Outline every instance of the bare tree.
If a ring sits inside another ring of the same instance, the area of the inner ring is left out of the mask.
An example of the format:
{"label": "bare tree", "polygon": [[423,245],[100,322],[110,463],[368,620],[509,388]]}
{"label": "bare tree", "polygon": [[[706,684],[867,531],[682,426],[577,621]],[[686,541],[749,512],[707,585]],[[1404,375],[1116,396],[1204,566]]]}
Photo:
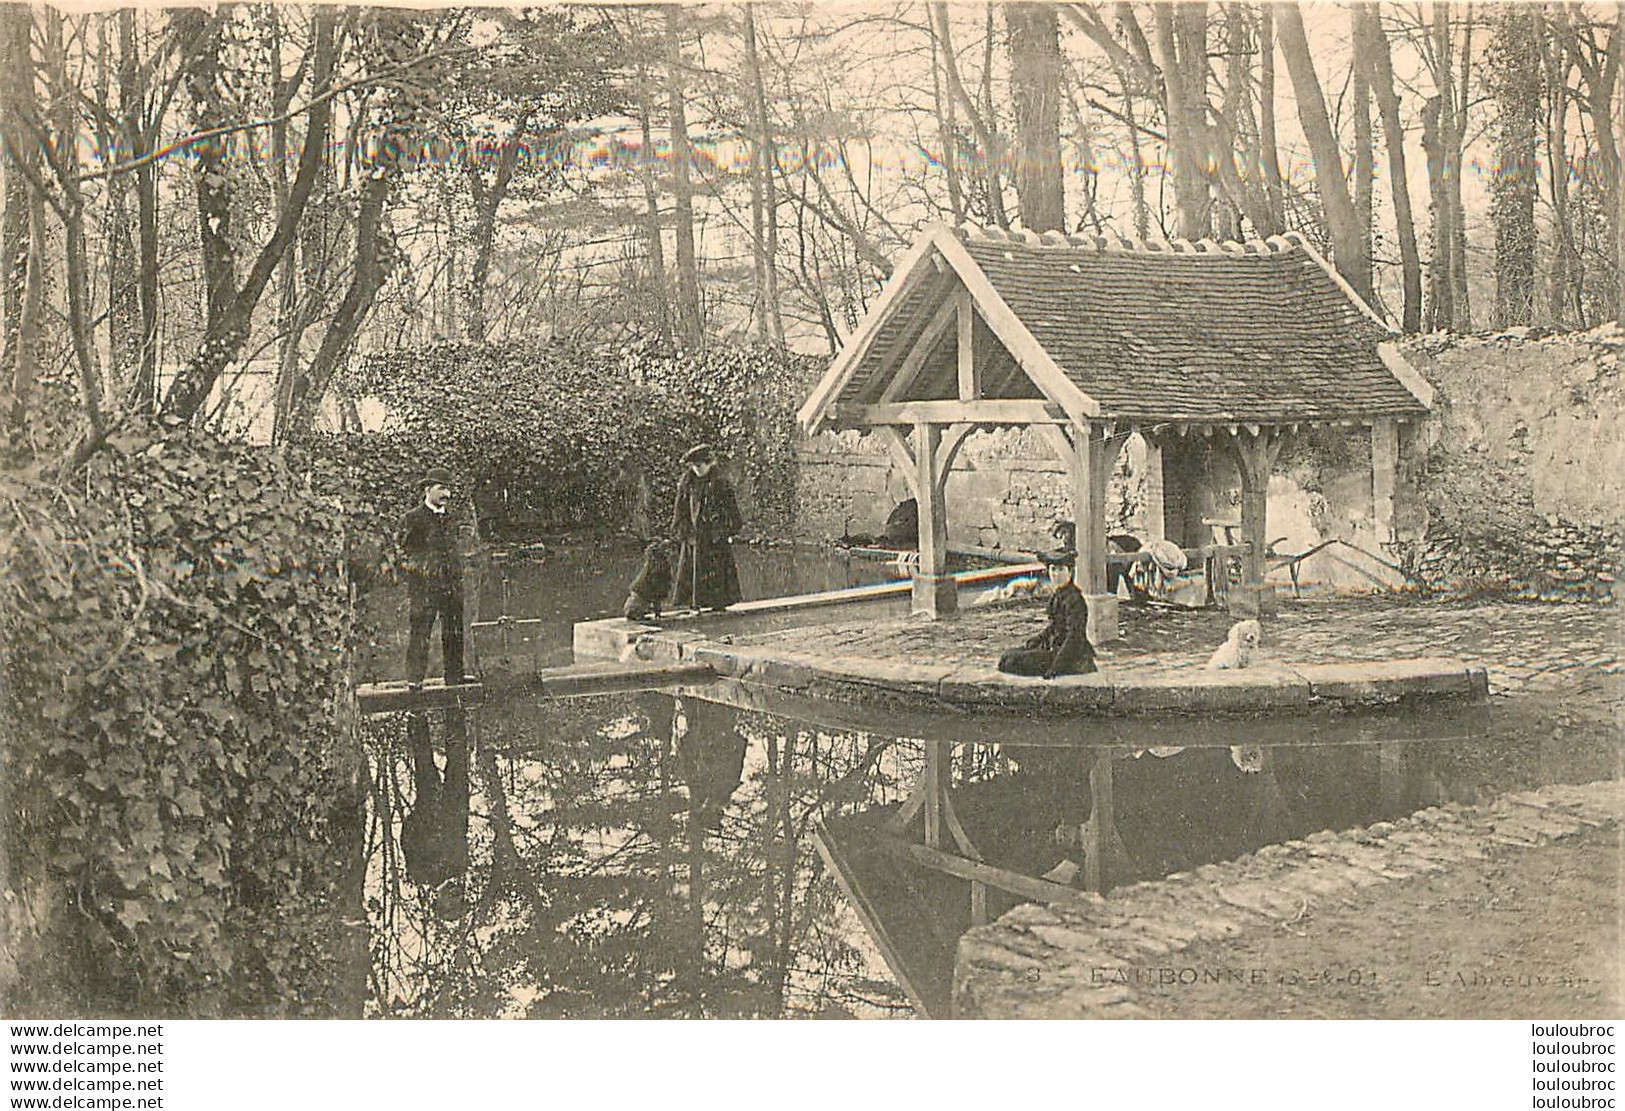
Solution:
{"label": "bare tree", "polygon": [[753,260],[756,276],[757,325],[759,338],[783,346],[785,337],[781,310],[777,265],[779,232],[777,187],[773,168],[776,146],[768,111],[766,89],[758,47],[754,4],[748,3],[744,5],[745,62],[752,127],[751,160],[753,221]]}
{"label": "bare tree", "polygon": [[1403,296],[1402,327],[1407,333],[1420,330],[1422,318],[1422,291],[1421,268],[1407,174],[1403,124],[1393,73],[1388,39],[1380,21],[1379,8],[1375,3],[1363,2],[1354,6],[1356,58],[1368,68],[1371,87],[1382,123],[1389,174],[1389,188],[1400,252]]}
{"label": "bare tree", "polygon": [[1506,5],[1497,10],[1486,79],[1495,97],[1497,108],[1496,126],[1497,171],[1492,182],[1492,220],[1494,224],[1496,292],[1491,324],[1498,329],[1534,322],[1537,235],[1535,221],[1537,170],[1537,132],[1541,108],[1540,9],[1532,5]]}
{"label": "bare tree", "polygon": [[207,313],[204,337],[165,395],[163,411],[185,421],[196,416],[221,372],[239,357],[249,337],[254,309],[285,253],[289,250],[316,179],[326,145],[332,112],[330,96],[334,67],[334,10],[317,8],[310,49],[311,99],[298,167],[274,229],[240,286],[236,279],[236,256],[231,237],[231,180],[226,168],[226,117],[221,98],[220,17],[193,10],[178,11],[171,17],[184,41],[183,65],[195,112],[197,163],[194,172],[201,248],[207,293]]}
{"label": "bare tree", "polygon": [[668,4],[665,9],[668,91],[668,115],[675,210],[674,223],[677,282],[676,312],[677,334],[685,349],[698,350],[704,347],[704,325],[700,298],[691,173],[692,154],[690,150],[685,100],[685,71],[678,6]]}
{"label": "bare tree", "polygon": [[1299,9],[1293,5],[1282,5],[1277,12],[1279,41],[1296,96],[1298,112],[1314,160],[1316,183],[1321,197],[1336,266],[1357,292],[1368,298],[1371,293],[1371,268],[1369,250],[1344,174],[1341,155],[1330,122]]}
{"label": "bare tree", "polygon": [[1003,6],[1007,28],[1014,116],[1013,174],[1023,225],[1034,231],[1061,230],[1065,229],[1064,192],[1060,144],[1060,111],[1062,67],[1057,14],[1053,5],[1030,3],[1008,3]]}

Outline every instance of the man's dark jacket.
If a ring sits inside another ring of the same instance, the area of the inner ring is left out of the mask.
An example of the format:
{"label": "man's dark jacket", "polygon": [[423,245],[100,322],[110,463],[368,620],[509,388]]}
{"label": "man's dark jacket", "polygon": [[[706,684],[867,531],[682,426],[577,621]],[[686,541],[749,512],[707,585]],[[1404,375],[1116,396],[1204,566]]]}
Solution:
{"label": "man's dark jacket", "polygon": [[454,588],[460,585],[462,570],[461,559],[457,546],[457,523],[449,509],[438,514],[421,503],[405,515],[401,538],[401,548],[405,558],[404,569],[408,583],[428,589]]}

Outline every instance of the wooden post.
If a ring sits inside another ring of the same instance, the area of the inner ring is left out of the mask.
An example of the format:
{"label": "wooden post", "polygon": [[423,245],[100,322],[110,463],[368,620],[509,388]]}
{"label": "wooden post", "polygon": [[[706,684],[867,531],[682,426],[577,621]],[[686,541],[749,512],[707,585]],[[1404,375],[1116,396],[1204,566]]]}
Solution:
{"label": "wooden post", "polygon": [[1146,525],[1146,541],[1166,539],[1166,525],[1163,470],[1163,458],[1161,441],[1142,432],[1142,440],[1145,446],[1144,481]]}
{"label": "wooden post", "polygon": [[943,841],[943,800],[949,744],[943,741],[927,741],[925,748],[925,768],[923,777],[924,799],[924,843],[934,849],[941,849]]}
{"label": "wooden post", "polygon": [[1397,484],[1398,454],[1398,424],[1395,418],[1377,418],[1371,428],[1371,439],[1373,522],[1378,543],[1391,543],[1394,539],[1394,500]]}
{"label": "wooden post", "polygon": [[958,398],[962,401],[972,401],[980,397],[979,369],[976,361],[973,342],[974,330],[974,312],[969,291],[962,287],[955,293]]}
{"label": "wooden post", "polygon": [[1086,889],[1099,893],[1104,892],[1118,875],[1130,865],[1128,854],[1115,825],[1113,778],[1113,757],[1110,749],[1098,749],[1090,773],[1091,811],[1084,828],[1084,876]]}
{"label": "wooden post", "polygon": [[1279,430],[1264,428],[1255,431],[1235,431],[1230,434],[1229,442],[1236,458],[1241,484],[1241,584],[1229,592],[1229,610],[1235,616],[1256,617],[1273,612],[1278,608],[1273,589],[1265,584],[1265,564],[1267,497],[1269,479],[1283,439]]}
{"label": "wooden post", "polygon": [[1119,451],[1127,437],[1121,436],[1095,435],[1092,426],[1078,425],[1073,430],[1078,465],[1073,501],[1077,541],[1077,583],[1089,606],[1089,639],[1099,645],[1120,637],[1119,600],[1107,587],[1106,495],[1111,473]]}
{"label": "wooden post", "polygon": [[1118,599],[1106,591],[1106,488],[1117,453],[1126,437],[1093,437],[1089,424],[1075,423],[1069,427],[1038,425],[1037,429],[1067,466],[1071,495],[1077,555],[1075,580],[1089,607],[1089,640],[1097,646],[1120,637]]}
{"label": "wooden post", "polygon": [[915,491],[918,505],[918,532],[919,566],[913,577],[912,613],[934,619],[957,611],[957,585],[947,573],[947,528],[944,484],[938,481],[938,448],[942,439],[943,425],[920,422],[914,426]]}

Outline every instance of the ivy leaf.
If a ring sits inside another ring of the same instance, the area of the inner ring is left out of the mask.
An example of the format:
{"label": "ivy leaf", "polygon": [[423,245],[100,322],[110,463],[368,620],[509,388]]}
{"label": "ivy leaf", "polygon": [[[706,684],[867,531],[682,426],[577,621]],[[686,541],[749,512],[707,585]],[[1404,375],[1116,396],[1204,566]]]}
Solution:
{"label": "ivy leaf", "polygon": [[142,924],[150,923],[152,919],[145,904],[139,900],[132,899],[123,901],[117,913],[117,917],[132,933],[136,932],[136,927]]}

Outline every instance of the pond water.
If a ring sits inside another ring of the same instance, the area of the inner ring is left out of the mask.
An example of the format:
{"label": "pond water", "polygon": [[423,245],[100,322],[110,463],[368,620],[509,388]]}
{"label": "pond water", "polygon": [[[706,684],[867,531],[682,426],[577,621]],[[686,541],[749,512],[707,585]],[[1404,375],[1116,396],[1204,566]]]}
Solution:
{"label": "pond water", "polygon": [[[819,841],[870,828],[899,809],[922,765],[925,740],[965,741],[950,727],[901,713],[881,732],[821,724],[817,705],[771,713],[730,704],[725,691],[702,688],[682,694],[652,693],[537,703],[523,698],[469,712],[372,718],[368,728],[374,779],[368,905],[373,937],[372,1012],[421,1017],[905,1017],[915,1012],[896,972],[901,965],[914,997],[941,1014],[957,937],[970,924],[967,884],[904,866],[833,875]],[[1149,731],[1143,749],[1120,749],[1113,763],[1116,821],[1126,855],[1120,879],[1150,878],[1237,856],[1273,841],[1397,816],[1438,802],[1477,802],[1508,790],[1613,775],[1616,756],[1607,720],[1531,697],[1489,711],[1481,735],[1420,740],[1398,715],[1389,742],[1330,745],[1268,729],[1266,746],[1162,748]],[[1077,830],[1089,813],[1090,750],[1022,746],[1023,724],[1015,718],[951,749],[955,808],[987,861],[1033,877],[1078,859]],[[568,663],[568,622],[612,609],[635,552],[571,561],[526,584],[523,604],[559,622],[547,652]],[[801,556],[750,572],[777,593],[841,585],[855,573],[847,561],[827,560],[796,579]],[[988,908],[996,916],[1014,902],[994,892]]]}

